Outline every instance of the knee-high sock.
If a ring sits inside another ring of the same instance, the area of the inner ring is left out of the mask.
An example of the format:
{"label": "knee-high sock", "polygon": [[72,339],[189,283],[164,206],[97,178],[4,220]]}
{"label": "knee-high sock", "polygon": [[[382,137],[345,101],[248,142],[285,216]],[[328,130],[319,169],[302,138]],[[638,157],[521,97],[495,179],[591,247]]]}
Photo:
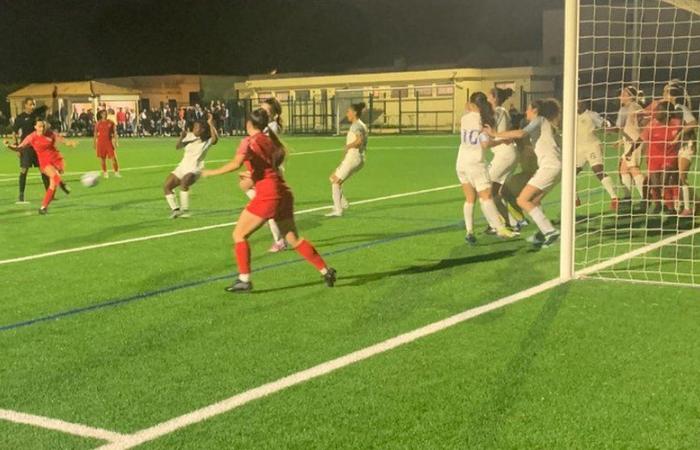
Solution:
{"label": "knee-high sock", "polygon": [[[55,187],[53,188],[49,187],[46,191],[45,196],[42,202],[42,208],[47,208],[53,199],[55,194]],[[61,185],[62,180],[59,174],[53,176],[51,180],[54,182],[54,186]]]}
{"label": "knee-high sock", "polygon": [[549,233],[555,230],[552,224],[549,220],[545,215],[541,207],[537,206],[528,213],[543,234]]}
{"label": "knee-high sock", "polygon": [[690,188],[687,184],[683,184],[681,188],[682,190],[683,204],[683,208],[687,210],[691,210],[692,206],[690,196]]}
{"label": "knee-high sock", "polygon": [[498,230],[503,228],[503,224],[499,221],[499,214],[493,199],[489,199],[485,200],[480,200],[482,212],[492,229]]}
{"label": "knee-high sock", "polygon": [[256,191],[255,190],[251,188],[245,192],[246,196],[250,199],[252,199],[255,197],[256,193]]}
{"label": "knee-high sock", "polygon": [[621,174],[621,180],[623,187],[624,193],[624,197],[626,198],[631,197],[632,187],[633,189],[633,183],[632,176],[628,173],[623,173],[625,174]]}
{"label": "knee-high sock", "polygon": [[27,172],[20,172],[19,177],[19,197],[24,200],[24,195],[26,188],[27,176]]}
{"label": "knee-high sock", "polygon": [[644,183],[645,179],[644,175],[639,174],[641,175],[638,175],[634,176],[634,180],[635,186],[641,198],[644,198]]}
{"label": "knee-high sock", "polygon": [[334,183],[332,185],[332,197],[334,205],[334,209],[337,213],[338,212],[342,211],[342,190],[340,184]]}
{"label": "knee-high sock", "polygon": [[276,242],[280,241],[282,239],[281,234],[279,227],[274,219],[270,219],[269,221],[268,219],[268,225],[269,227],[274,240]]}
{"label": "knee-high sock", "polygon": [[606,176],[601,180],[601,184],[612,199],[616,199],[617,197],[617,193],[616,195],[615,189],[612,178],[610,176]]}
{"label": "knee-high sock", "polygon": [[180,190],[180,206],[182,210],[188,210],[189,208],[189,191]]}
{"label": "knee-high sock", "polygon": [[312,244],[305,240],[302,240],[295,249],[297,253],[323,273],[327,270],[325,261],[323,259],[318,253]]}
{"label": "knee-high sock", "polygon": [[463,210],[465,225],[466,229],[469,234],[473,233],[473,215],[474,203],[470,203],[465,201],[463,206]]}
{"label": "knee-high sock", "polygon": [[107,171],[107,167],[105,158],[100,160],[101,171],[104,173],[108,172]]}
{"label": "knee-high sock", "polygon": [[179,208],[175,199],[175,195],[172,193],[170,194],[166,194],[165,197],[166,200],[172,211]]}
{"label": "knee-high sock", "polygon": [[249,277],[251,270],[250,264],[251,254],[250,247],[247,241],[235,243],[235,255],[238,267],[239,274],[239,278],[243,281],[248,281],[247,277]]}

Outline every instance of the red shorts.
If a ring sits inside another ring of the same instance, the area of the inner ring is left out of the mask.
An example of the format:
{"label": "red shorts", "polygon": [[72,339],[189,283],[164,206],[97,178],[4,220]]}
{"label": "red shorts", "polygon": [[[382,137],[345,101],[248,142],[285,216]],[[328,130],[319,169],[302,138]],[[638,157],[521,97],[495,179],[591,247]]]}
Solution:
{"label": "red shorts", "polygon": [[113,159],[115,154],[115,150],[113,146],[111,141],[104,143],[98,143],[96,151],[97,157],[102,159],[106,158]]}
{"label": "red shorts", "polygon": [[669,154],[671,155],[650,155],[648,158],[647,163],[648,173],[663,172],[673,172],[678,170],[678,159],[677,155]]}
{"label": "red shorts", "polygon": [[60,152],[48,151],[46,152],[36,152],[39,160],[40,171],[41,169],[42,173],[47,166],[52,166],[60,172],[64,172],[64,161],[62,156]]}
{"label": "red shorts", "polygon": [[280,190],[281,192],[268,193],[263,190],[259,190],[256,185],[256,195],[248,204],[246,208],[249,212],[263,219],[274,219],[277,221],[292,219],[294,215],[294,199],[290,190],[286,188]]}

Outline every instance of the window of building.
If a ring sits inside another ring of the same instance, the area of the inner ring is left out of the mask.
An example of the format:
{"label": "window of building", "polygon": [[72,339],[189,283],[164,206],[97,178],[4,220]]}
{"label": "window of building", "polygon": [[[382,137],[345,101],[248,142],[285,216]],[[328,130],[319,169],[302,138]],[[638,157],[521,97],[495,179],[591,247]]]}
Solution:
{"label": "window of building", "polygon": [[398,97],[404,98],[408,97],[408,92],[409,92],[408,88],[393,88],[391,91],[391,98],[400,98]]}
{"label": "window of building", "polygon": [[433,94],[433,88],[431,87],[419,87],[415,89],[415,96],[418,97],[431,97]]}
{"label": "window of building", "polygon": [[437,89],[437,95],[440,96],[452,96],[454,93],[454,86],[450,85],[446,86],[438,86]]}

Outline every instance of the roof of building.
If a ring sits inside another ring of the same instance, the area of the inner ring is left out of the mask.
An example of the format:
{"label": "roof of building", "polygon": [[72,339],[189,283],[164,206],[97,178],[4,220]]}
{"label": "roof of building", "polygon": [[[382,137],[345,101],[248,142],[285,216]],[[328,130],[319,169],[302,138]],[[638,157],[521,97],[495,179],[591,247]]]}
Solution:
{"label": "roof of building", "polygon": [[51,96],[55,93],[59,96],[67,97],[74,96],[84,96],[86,97],[104,95],[140,95],[139,90],[118,86],[97,81],[81,81],[77,82],[41,83],[30,84],[8,95],[8,97],[42,97]]}

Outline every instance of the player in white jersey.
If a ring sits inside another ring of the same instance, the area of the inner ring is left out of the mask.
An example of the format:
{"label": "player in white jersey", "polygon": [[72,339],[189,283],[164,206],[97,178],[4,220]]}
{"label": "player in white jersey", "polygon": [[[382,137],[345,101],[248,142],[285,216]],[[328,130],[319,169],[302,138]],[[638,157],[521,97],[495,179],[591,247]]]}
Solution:
{"label": "player in white jersey", "polygon": [[[506,190],[505,184],[507,180],[513,172],[518,162],[518,156],[515,144],[511,141],[497,141],[491,148],[493,156],[488,167],[489,172],[489,176],[492,182],[492,190],[495,203],[501,216],[508,227],[511,229],[517,225],[511,221],[507,206],[503,200],[507,198],[513,198],[513,195],[502,191]],[[488,99],[494,110],[494,131],[499,132],[508,131],[511,127],[511,118],[509,112],[503,105],[513,94],[513,90],[509,88],[505,89],[495,87],[489,91]],[[487,233],[492,233],[496,230],[489,228]]]}
{"label": "player in white jersey", "polygon": [[498,210],[494,202],[492,194],[492,185],[485,157],[485,150],[492,146],[495,142],[490,139],[484,128],[484,123],[492,128],[495,124],[493,110],[485,94],[481,92],[476,92],[470,96],[466,112],[461,119],[461,141],[456,166],[457,175],[461,183],[465,197],[463,212],[467,234],[465,239],[468,244],[472,245],[476,243],[473,227],[473,210],[477,197],[479,198],[483,215],[499,237],[506,238],[515,237],[514,233],[505,227],[504,223],[500,220]]}
{"label": "player in white jersey", "polygon": [[644,193],[645,177],[640,169],[642,158],[642,146],[640,142],[641,132],[641,122],[643,118],[643,108],[640,104],[643,100],[643,93],[633,86],[627,86],[621,90],[619,98],[620,104],[615,128],[619,129],[622,135],[621,143],[623,150],[619,166],[620,176],[624,191],[624,198],[627,208],[632,199],[632,190],[634,185],[642,200],[646,199]]}
{"label": "player in white jersey", "polygon": [[331,175],[330,180],[332,189],[333,211],[327,214],[326,217],[339,217],[343,215],[343,211],[348,208],[349,204],[343,193],[343,185],[351,176],[361,170],[364,165],[368,138],[368,128],[360,119],[362,113],[366,106],[363,102],[355,104],[351,104],[346,113],[347,118],[351,125],[346,138],[346,144],[344,148],[344,159]]}
{"label": "player in white jersey", "polygon": [[586,102],[580,101],[578,104],[578,115],[576,149],[576,158],[577,176],[582,170],[588,164],[610,197],[611,201],[611,209],[616,212],[618,208],[618,198],[613,180],[605,173],[604,166],[604,158],[602,148],[602,143],[596,134],[596,130],[607,126],[606,121],[596,112],[589,109]]}
{"label": "player in white jersey", "polygon": [[[189,208],[189,189],[198,179],[204,167],[204,161],[210,147],[218,142],[218,136],[213,117],[210,113],[206,122],[199,120],[194,122],[191,131],[184,129],[176,144],[176,149],[184,149],[183,157],[180,163],[167,177],[164,184],[164,192],[166,200],[171,209],[171,218],[190,217]],[[173,191],[178,185],[180,189],[180,204],[178,204]]]}
{"label": "player in white jersey", "polygon": [[687,176],[695,154],[695,149],[696,145],[698,122],[691,110],[691,102],[683,84],[676,79],[665,86],[663,96],[665,100],[673,104],[683,124],[681,146],[678,155],[679,182],[681,191],[682,210],[680,215],[686,217],[692,216],[694,213],[690,187]]}
{"label": "player in white jersey", "polygon": [[534,150],[537,157],[538,169],[518,196],[518,204],[532,219],[537,225],[541,233],[533,236],[527,240],[538,246],[548,247],[557,241],[560,233],[554,227],[544,213],[541,203],[546,194],[558,183],[561,173],[561,151],[555,136],[556,127],[560,122],[561,108],[558,101],[553,98],[534,102],[538,112],[537,123],[532,122],[524,129],[491,134],[496,138],[519,139],[533,132],[539,128],[539,136],[536,141]]}
{"label": "player in white jersey", "polygon": [[[269,123],[264,131],[268,136],[273,133],[277,136],[281,135],[282,131],[282,125],[281,120],[282,108],[280,103],[275,97],[269,97],[262,102],[260,107],[266,111],[270,119]],[[270,229],[273,239],[273,243],[267,252],[274,253],[288,249],[287,243],[281,234],[279,227],[274,219],[269,219],[267,223]],[[253,182],[250,176],[250,172],[245,171],[240,174],[239,186],[246,194],[247,198],[254,199],[256,191],[253,187]],[[282,165],[279,170],[283,170]]]}

